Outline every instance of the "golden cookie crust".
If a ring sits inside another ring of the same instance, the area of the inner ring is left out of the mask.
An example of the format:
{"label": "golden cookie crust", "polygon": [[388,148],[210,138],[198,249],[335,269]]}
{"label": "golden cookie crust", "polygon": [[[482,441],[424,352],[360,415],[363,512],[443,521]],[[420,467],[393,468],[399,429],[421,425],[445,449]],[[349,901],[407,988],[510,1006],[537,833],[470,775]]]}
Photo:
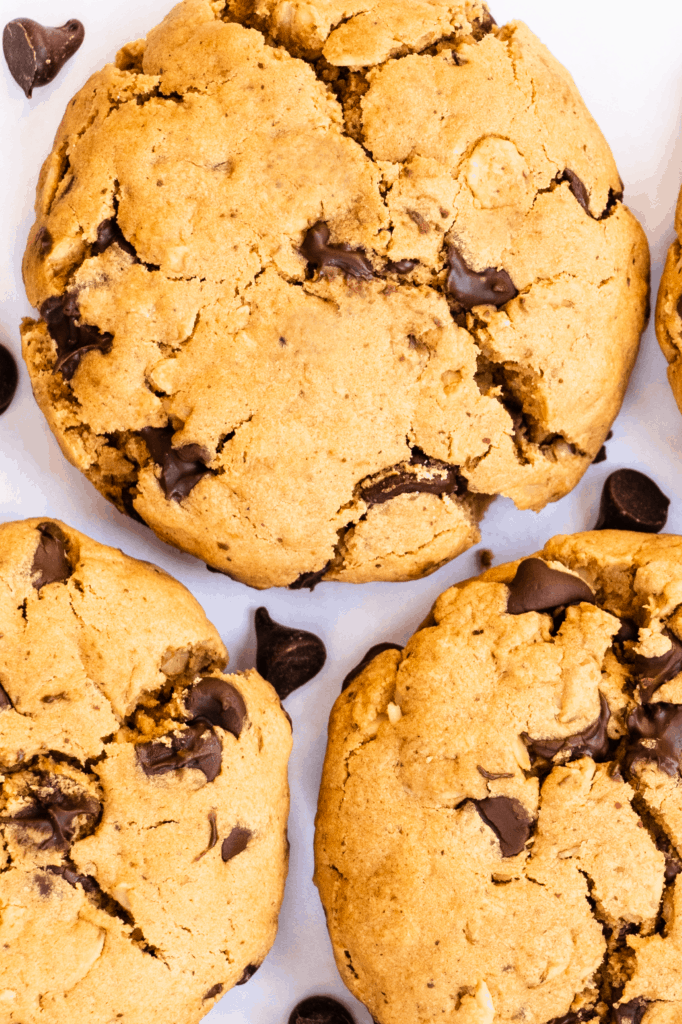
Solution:
{"label": "golden cookie crust", "polygon": [[[338,968],[346,984],[380,1024],[423,1024],[436,1020],[464,1024],[522,1021],[535,1024],[621,1021],[654,1024],[682,1019],[679,961],[682,944],[682,806],[679,759],[682,752],[682,537],[608,531],[554,537],[536,557],[588,596],[580,603],[549,613],[508,608],[519,563],[503,565],[447,590],[403,650],[383,650],[347,686],[333,707],[316,824],[316,880],[325,910]],[[665,725],[648,734],[636,731],[662,718]]]}
{"label": "golden cookie crust", "polygon": [[[610,150],[567,73],[522,22],[498,28],[480,0],[281,0],[183,0],[146,39],[128,45],[72,99],[40,176],[34,224],[23,263],[27,294],[43,318],[23,322],[23,344],[34,392],[65,454],[118,508],[144,520],[160,537],[253,587],[300,585],[310,576],[354,582],[413,579],[433,571],[478,540],[478,523],[493,495],[504,494],[524,509],[538,510],[572,490],[599,450],[622,401],[646,316],[649,261],[643,230],[621,201],[622,187]],[[164,485],[163,460],[186,458],[191,470],[177,491]],[[310,256],[314,228],[328,232],[326,258]],[[496,278],[498,291],[469,292],[475,274]],[[156,454],[148,430],[157,430],[167,452]],[[375,501],[370,488],[384,481],[383,497]]]}
{"label": "golden cookie crust", "polygon": [[[66,1022],[145,1024],[152,1006],[160,1020],[197,1023],[225,991],[247,979],[264,958],[274,939],[287,866],[288,762],[292,733],[275,691],[254,671],[225,675],[227,651],[191,593],[160,569],[99,544],[59,521],[34,519],[0,525],[0,948],[0,1018],[4,1024],[62,1024]],[[214,707],[197,708],[191,697],[200,679],[232,699],[237,715],[217,721]],[[173,763],[159,768],[159,757]]]}
{"label": "golden cookie crust", "polygon": [[682,192],[678,200],[675,218],[675,229],[677,237],[669,249],[659,289],[655,316],[656,330],[659,343],[668,362],[668,378],[678,407],[682,410],[682,247],[680,241],[682,234]]}

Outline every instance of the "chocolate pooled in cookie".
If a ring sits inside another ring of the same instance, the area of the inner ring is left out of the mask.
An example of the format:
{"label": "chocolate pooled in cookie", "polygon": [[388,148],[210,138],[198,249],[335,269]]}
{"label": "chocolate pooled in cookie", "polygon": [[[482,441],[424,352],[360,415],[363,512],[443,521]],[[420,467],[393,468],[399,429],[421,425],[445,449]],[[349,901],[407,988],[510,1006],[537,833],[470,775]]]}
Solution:
{"label": "chocolate pooled in cookie", "polygon": [[61,27],[46,27],[28,18],[18,18],[6,24],[3,33],[3,51],[12,76],[30,100],[34,88],[45,85],[52,81],[70,58],[76,53],[84,40],[84,26],[74,18]]}

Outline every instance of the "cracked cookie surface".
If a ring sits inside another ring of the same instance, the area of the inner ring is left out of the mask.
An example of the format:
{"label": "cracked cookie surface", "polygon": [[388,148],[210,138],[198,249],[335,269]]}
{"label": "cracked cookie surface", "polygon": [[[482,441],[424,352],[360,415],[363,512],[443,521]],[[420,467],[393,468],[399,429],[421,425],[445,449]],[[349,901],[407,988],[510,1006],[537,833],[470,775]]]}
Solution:
{"label": "cracked cookie surface", "polygon": [[494,568],[445,592],[405,649],[382,649],[348,683],[333,708],[316,825],[316,881],[325,909],[337,963],[344,981],[380,1024],[425,1022],[561,1024],[655,1024],[682,1020],[682,987],[679,980],[682,909],[682,641],[682,538],[606,530],[552,539],[537,557]]}
{"label": "cracked cookie surface", "polygon": [[255,671],[225,675],[227,653],[219,636],[189,592],[160,569],[95,542],[60,522],[30,520],[0,525],[0,947],[0,1020],[5,1024],[56,1024],[82,1020],[94,1024],[145,1024],[150,1010],[171,1024],[197,1022],[228,989],[247,980],[266,955],[274,939],[286,871],[287,765],[292,733],[274,690]]}
{"label": "cracked cookie surface", "polygon": [[668,378],[678,406],[682,412],[682,191],[678,200],[675,218],[675,230],[677,237],[669,249],[658,293],[656,312],[656,331],[659,343],[668,362]]}
{"label": "cracked cookie surface", "polygon": [[493,495],[506,494],[521,508],[538,509],[569,492],[598,452],[621,403],[648,305],[648,249],[641,229],[625,206],[613,157],[569,76],[522,22],[498,28],[480,0],[271,2],[267,0],[184,0],[147,38],[127,46],[72,99],[39,180],[36,219],[23,264],[27,293],[42,319],[23,323],[23,342],[35,395],[67,457],[118,507],[148,524],[159,536],[252,586],[310,585],[310,579],[356,581],[417,579],[466,549],[480,537],[477,525]]}

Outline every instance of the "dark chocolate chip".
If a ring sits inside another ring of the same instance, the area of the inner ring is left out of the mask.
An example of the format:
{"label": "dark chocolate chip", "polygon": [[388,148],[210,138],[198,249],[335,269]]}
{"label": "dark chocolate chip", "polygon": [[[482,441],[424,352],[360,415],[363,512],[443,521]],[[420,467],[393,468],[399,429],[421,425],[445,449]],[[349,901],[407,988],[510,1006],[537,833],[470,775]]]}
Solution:
{"label": "dark chocolate chip", "polygon": [[405,259],[397,261],[389,261],[384,270],[400,275],[404,275],[409,273],[419,265],[419,261],[412,259]]}
{"label": "dark chocolate chip", "polygon": [[134,503],[134,499],[137,495],[137,491],[133,492],[133,487],[123,487],[121,493],[121,503],[123,506],[123,510],[128,517],[144,526],[149,526],[142,517],[135,507]]}
{"label": "dark chocolate chip", "polygon": [[598,520],[595,526],[595,530],[610,529],[657,533],[661,531],[666,523],[670,501],[652,480],[642,473],[628,469],[621,469],[608,476],[603,489]]}
{"label": "dark chocolate chip", "polygon": [[33,586],[37,591],[46,585],[57,582],[66,582],[72,575],[73,569],[68,556],[68,542],[66,536],[57,524],[50,522],[46,522],[39,525],[37,529],[40,535],[40,540],[35,553],[31,571],[33,579]]}
{"label": "dark chocolate chip", "polygon": [[549,762],[558,759],[557,763],[563,764],[587,756],[598,762],[609,759],[610,745],[607,729],[611,714],[606,698],[600,692],[600,714],[596,721],[581,733],[562,739],[532,739],[525,734],[522,737],[532,757]]}
{"label": "dark chocolate chip", "polygon": [[514,778],[513,773],[493,773],[488,771],[479,765],[477,765],[477,769],[480,775],[485,779],[490,781],[494,781],[507,778]]}
{"label": "dark chocolate chip", "polygon": [[136,749],[139,762],[146,775],[151,776],[184,768],[196,768],[202,771],[209,782],[214,780],[220,772],[222,749],[221,741],[210,723],[201,719],[191,723],[184,731],[170,737],[170,745],[158,741],[138,745]]}
{"label": "dark chocolate chip", "polygon": [[627,618],[622,618],[620,629],[614,638],[614,642],[623,643],[629,641],[634,641],[638,639],[639,629],[638,625],[634,620]]}
{"label": "dark chocolate chip", "polygon": [[391,642],[384,642],[373,646],[369,649],[361,660],[345,677],[342,684],[342,691],[346,689],[361,672],[380,654],[388,650],[395,650],[402,651],[402,646]]}
{"label": "dark chocolate chip", "polygon": [[425,234],[430,232],[431,228],[428,222],[418,211],[412,210],[406,210],[409,217],[417,227],[420,234]]}
{"label": "dark chocolate chip", "polygon": [[203,1001],[207,1001],[222,993],[224,988],[224,983],[217,983],[208,990],[203,997]]}
{"label": "dark chocolate chip", "polygon": [[215,726],[219,726],[239,738],[247,716],[246,706],[243,697],[233,685],[221,679],[213,677],[204,677],[194,685],[187,698],[186,705],[193,719],[205,719]]}
{"label": "dark chocolate chip", "polygon": [[13,355],[5,346],[0,344],[0,415],[8,409],[16,392],[18,381],[18,367]]}
{"label": "dark chocolate chip", "polygon": [[116,218],[116,216],[100,223],[98,227],[97,239],[92,248],[95,254],[100,255],[108,249],[111,245],[116,244],[124,251],[133,257],[138,262],[137,252],[131,243],[126,240]]}
{"label": "dark chocolate chip", "polygon": [[96,821],[100,813],[101,805],[96,799],[85,794],[62,793],[55,784],[45,788],[44,792],[33,799],[32,804],[19,812],[13,817],[0,817],[0,823],[11,824],[24,828],[35,828],[47,835],[39,846],[40,849],[56,848],[64,849],[68,847],[73,839],[77,828],[77,818],[82,814]]}
{"label": "dark chocolate chip", "polygon": [[676,676],[682,669],[682,643],[670,630],[664,630],[664,635],[670,639],[672,647],[663,656],[647,658],[636,654],[633,661],[633,670],[638,681],[643,702],[648,702],[656,690],[662,685]]}
{"label": "dark chocolate chip", "polygon": [[595,598],[588,585],[578,577],[549,567],[543,560],[536,558],[529,558],[520,563],[513,581],[509,585],[508,613],[514,615],[531,611],[548,612],[558,607],[585,602],[595,604]]}
{"label": "dark chocolate chip", "polygon": [[42,870],[61,877],[71,886],[75,888],[79,885],[83,888],[85,892],[92,893],[97,892],[99,888],[97,884],[92,877],[80,874],[71,862],[68,862],[62,866],[50,865]]}
{"label": "dark chocolate chip", "polygon": [[321,271],[328,267],[335,267],[347,274],[354,277],[369,280],[374,277],[372,266],[363,254],[359,251],[355,251],[344,245],[329,245],[330,231],[326,223],[319,221],[309,229],[301,246],[301,251],[308,261]]}
{"label": "dark chocolate chip", "polygon": [[681,295],[678,301],[676,309],[677,309],[678,316],[682,319],[682,295]]}
{"label": "dark chocolate chip", "polygon": [[448,257],[449,271],[446,284],[447,291],[456,299],[465,310],[470,310],[479,305],[490,304],[499,308],[517,296],[518,292],[506,271],[490,267],[479,273],[470,269],[458,249],[454,246],[449,249]]}
{"label": "dark chocolate chip", "polygon": [[512,857],[522,852],[531,834],[533,821],[521,803],[517,799],[502,796],[473,801],[483,819],[495,833],[499,840],[503,857]]}
{"label": "dark chocolate chip", "polygon": [[227,862],[243,852],[247,847],[253,833],[249,829],[239,826],[235,826],[232,830],[227,838],[223,840],[221,851],[221,855],[224,862]]}
{"label": "dark chocolate chip", "polygon": [[236,983],[236,985],[242,985],[247,983],[250,979],[257,971],[261,965],[259,964],[255,965],[251,964],[246,967],[243,972],[240,978]]}
{"label": "dark chocolate chip", "polygon": [[641,1024],[649,1004],[647,1000],[639,998],[628,1003],[617,1007],[613,1007],[613,1024]]}
{"label": "dark chocolate chip", "polygon": [[607,461],[607,451],[605,445],[601,447],[598,453],[593,460],[593,464],[598,464]]}
{"label": "dark chocolate chip", "polygon": [[255,625],[257,641],[256,667],[258,671],[275,689],[281,699],[285,699],[290,693],[314,677],[322,668],[326,660],[326,647],[320,638],[309,632],[284,626],[272,620],[266,608],[262,607],[255,612]]}
{"label": "dark chocolate chip", "polygon": [[404,493],[430,493],[438,495],[448,494],[453,495],[463,494],[467,487],[467,480],[459,474],[459,468],[427,456],[420,449],[414,448],[410,460],[367,480],[360,485],[361,498],[370,506],[384,503]]}
{"label": "dark chocolate chip", "polygon": [[36,240],[36,244],[40,252],[41,257],[43,258],[49,254],[53,246],[53,239],[49,230],[44,225],[38,233]]}
{"label": "dark chocolate chip", "polygon": [[333,998],[325,996],[311,996],[299,1003],[292,1011],[289,1017],[288,1024],[355,1024],[353,1016],[343,1005]]}
{"label": "dark chocolate chip", "polygon": [[0,686],[0,711],[13,706],[12,702],[4,688],[5,687]]}
{"label": "dark chocolate chip", "polygon": [[70,58],[76,53],[84,39],[84,26],[74,18],[61,27],[46,27],[26,17],[10,21],[5,27],[3,34],[3,51],[12,76],[30,100],[34,88],[45,85],[52,81]]}
{"label": "dark chocolate chip", "polygon": [[590,214],[589,205],[589,195],[584,184],[577,174],[570,169],[566,169],[558,179],[561,183],[563,181],[569,183],[570,190],[580,205],[586,213]]}
{"label": "dark chocolate chip", "polygon": [[293,583],[289,584],[288,589],[293,590],[308,589],[312,592],[319,583],[320,583],[331,565],[331,560],[321,569],[316,571],[308,572],[301,574]]}
{"label": "dark chocolate chip", "polygon": [[495,20],[489,12],[485,11],[482,17],[473,19],[472,25],[474,38],[479,41],[492,31],[492,30],[497,24]]}
{"label": "dark chocolate chip", "polygon": [[175,449],[172,444],[174,429],[169,425],[163,428],[145,427],[140,432],[155,463],[161,467],[160,484],[167,500],[180,501],[188,496],[199,481],[206,475],[213,472],[205,465],[209,455],[199,444],[190,444]]}
{"label": "dark chocolate chip", "polygon": [[548,1022],[548,1024],[581,1024],[595,1016],[595,1012],[594,1008],[585,1010],[581,1010],[576,1013],[571,1012],[561,1017],[555,1018]]}
{"label": "dark chocolate chip", "polygon": [[680,775],[680,757],[682,753],[682,706],[660,702],[638,707],[628,717],[629,740],[623,765],[630,772],[634,766],[642,762],[654,762],[660,770],[672,777]]}
{"label": "dark chocolate chip", "polygon": [[43,303],[40,312],[47,324],[50,335],[57,345],[57,361],[53,372],[60,372],[65,380],[71,380],[83,357],[89,351],[97,350],[105,354],[111,351],[114,335],[100,332],[97,327],[78,323],[80,316],[76,296],[67,294],[60,296],[54,296]]}

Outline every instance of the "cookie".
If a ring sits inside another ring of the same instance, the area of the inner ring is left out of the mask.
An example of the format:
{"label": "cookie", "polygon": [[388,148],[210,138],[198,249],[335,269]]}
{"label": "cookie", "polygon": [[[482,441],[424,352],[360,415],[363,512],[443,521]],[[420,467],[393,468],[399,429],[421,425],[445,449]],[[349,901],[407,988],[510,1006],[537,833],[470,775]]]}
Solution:
{"label": "cookie", "polygon": [[276,693],[255,671],[225,675],[226,652],[218,634],[188,591],[160,569],[97,543],[59,522],[35,520],[0,525],[0,865],[0,1019],[8,1024],[75,1022],[145,1024],[151,1008],[161,1021],[197,1022],[230,987],[248,980],[273,943],[286,870],[287,764],[292,734]]}
{"label": "cookie", "polygon": [[682,411],[682,191],[677,206],[675,222],[676,239],[669,248],[659,288],[655,318],[658,341],[668,362],[668,377],[677,405]]}
{"label": "cookie", "polygon": [[324,905],[338,968],[346,984],[380,1024],[444,1020],[459,1024],[490,1024],[494,1022],[655,1024],[682,1020],[682,990],[679,967],[682,944],[682,616],[682,537],[604,530],[553,538],[538,556],[492,569],[445,592],[405,649],[384,649],[369,660],[338,698],[331,717],[316,828],[316,881]]}
{"label": "cookie", "polygon": [[479,540],[478,524],[493,495],[506,494],[522,509],[540,509],[572,489],[599,451],[621,403],[646,316],[649,249],[639,225],[622,202],[622,187],[611,153],[569,76],[524,24],[498,27],[480,0],[291,0],[184,0],[146,38],[126,46],[70,103],[38,183],[37,214],[23,263],[27,294],[42,318],[23,323],[24,352],[36,397],[66,456],[121,510],[145,522],[162,538],[250,586],[311,586],[320,581],[408,580],[429,573]]}

